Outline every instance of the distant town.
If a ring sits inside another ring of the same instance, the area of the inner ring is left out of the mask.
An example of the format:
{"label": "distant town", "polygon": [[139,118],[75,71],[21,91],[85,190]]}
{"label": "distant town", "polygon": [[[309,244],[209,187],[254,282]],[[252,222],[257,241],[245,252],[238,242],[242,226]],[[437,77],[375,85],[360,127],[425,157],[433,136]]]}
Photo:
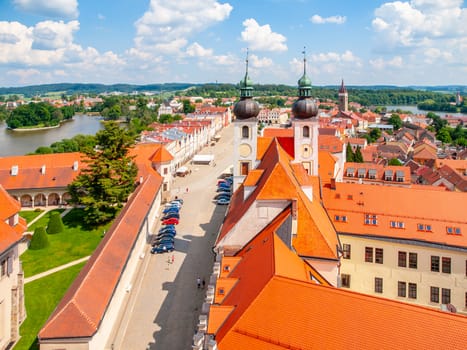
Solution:
{"label": "distant town", "polygon": [[447,337],[458,350],[467,343],[467,196],[467,93],[461,86],[446,90],[382,87],[349,88],[344,80],[334,87],[312,87],[305,70],[296,87],[253,85],[247,71],[240,84],[210,84],[131,91],[47,91],[39,95],[36,87],[0,95],[0,117],[9,132],[20,135],[59,127],[80,115],[101,120],[103,128],[94,135],[77,135],[42,146],[29,154],[0,157],[1,278],[0,287],[4,302],[0,304],[1,348],[28,349],[193,349],[197,350],[349,348],[442,348]]}

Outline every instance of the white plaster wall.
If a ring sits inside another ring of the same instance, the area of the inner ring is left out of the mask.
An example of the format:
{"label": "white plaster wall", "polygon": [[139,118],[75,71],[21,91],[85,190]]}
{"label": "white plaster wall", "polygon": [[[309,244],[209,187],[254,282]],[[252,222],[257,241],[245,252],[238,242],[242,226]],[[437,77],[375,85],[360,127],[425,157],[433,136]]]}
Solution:
{"label": "white plaster wall", "polygon": [[229,247],[243,247],[279,214],[289,203],[288,201],[269,201],[267,202],[255,202],[242,217],[233,228],[219,243],[216,248]]}
{"label": "white plaster wall", "polygon": [[336,261],[329,261],[317,259],[306,259],[306,261],[316,269],[328,282],[334,286],[337,286],[337,279],[339,271],[338,270],[338,262]]}

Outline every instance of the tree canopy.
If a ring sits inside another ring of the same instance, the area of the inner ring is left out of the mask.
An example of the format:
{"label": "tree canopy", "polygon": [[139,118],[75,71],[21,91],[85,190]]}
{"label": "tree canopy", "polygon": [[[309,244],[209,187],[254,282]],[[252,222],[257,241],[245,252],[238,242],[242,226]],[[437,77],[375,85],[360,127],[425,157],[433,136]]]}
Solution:
{"label": "tree canopy", "polygon": [[112,220],[123,206],[128,197],[134,189],[137,172],[137,167],[129,153],[130,148],[134,143],[134,138],[125,130],[121,128],[114,122],[108,122],[103,130],[99,131],[96,135],[97,144],[95,148],[86,150],[87,164],[81,171],[77,178],[68,186],[72,198],[71,203],[85,206],[85,223],[89,225],[99,225]]}
{"label": "tree canopy", "polygon": [[6,122],[8,126],[13,129],[21,127],[46,127],[58,125],[61,121],[72,118],[74,114],[74,109],[71,107],[56,108],[48,103],[42,102],[37,103],[31,103],[24,105],[22,105],[13,110],[7,118]]}

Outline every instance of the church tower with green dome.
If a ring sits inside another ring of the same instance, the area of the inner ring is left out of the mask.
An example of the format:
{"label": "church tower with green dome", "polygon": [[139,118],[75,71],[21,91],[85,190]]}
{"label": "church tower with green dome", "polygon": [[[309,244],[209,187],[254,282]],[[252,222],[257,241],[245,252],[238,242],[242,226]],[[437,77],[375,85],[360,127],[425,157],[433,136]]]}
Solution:
{"label": "church tower with green dome", "polygon": [[294,131],[294,148],[295,162],[302,163],[309,175],[318,175],[318,131],[319,127],[318,108],[315,100],[311,98],[311,80],[306,73],[306,53],[304,49],[303,70],[303,75],[298,81],[298,98],[292,106],[292,115],[293,113],[292,123]]}
{"label": "church tower with green dome", "polygon": [[234,191],[242,183],[249,172],[256,167],[258,162],[256,158],[257,150],[258,127],[256,118],[259,113],[259,106],[257,102],[253,100],[253,83],[248,74],[248,52],[247,50],[246,67],[246,71],[244,79],[240,83],[240,99],[235,105],[233,111],[235,118],[233,122],[234,126],[234,161],[233,168],[234,181],[233,185]]}

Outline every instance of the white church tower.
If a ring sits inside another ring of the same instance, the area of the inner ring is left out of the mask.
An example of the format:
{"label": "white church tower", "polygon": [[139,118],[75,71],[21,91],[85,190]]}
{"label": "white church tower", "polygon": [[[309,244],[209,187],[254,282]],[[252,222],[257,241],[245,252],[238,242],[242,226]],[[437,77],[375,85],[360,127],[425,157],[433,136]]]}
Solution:
{"label": "white church tower", "polygon": [[311,97],[311,81],[306,74],[306,54],[304,50],[304,71],[303,75],[298,82],[299,97],[292,107],[292,111],[293,117],[292,121],[294,132],[294,148],[295,162],[300,162],[307,171],[309,175],[318,176],[318,135],[319,121],[317,117],[318,112],[318,108],[315,102]]}
{"label": "white church tower", "polygon": [[233,173],[234,177],[233,190],[236,190],[243,181],[249,172],[257,166],[257,141],[258,133],[257,116],[259,113],[259,106],[257,102],[252,99],[253,84],[248,75],[248,53],[247,51],[246,68],[245,78],[240,83],[240,91],[241,89],[240,101],[235,104],[233,111],[236,118],[233,122],[234,126],[234,156]]}

